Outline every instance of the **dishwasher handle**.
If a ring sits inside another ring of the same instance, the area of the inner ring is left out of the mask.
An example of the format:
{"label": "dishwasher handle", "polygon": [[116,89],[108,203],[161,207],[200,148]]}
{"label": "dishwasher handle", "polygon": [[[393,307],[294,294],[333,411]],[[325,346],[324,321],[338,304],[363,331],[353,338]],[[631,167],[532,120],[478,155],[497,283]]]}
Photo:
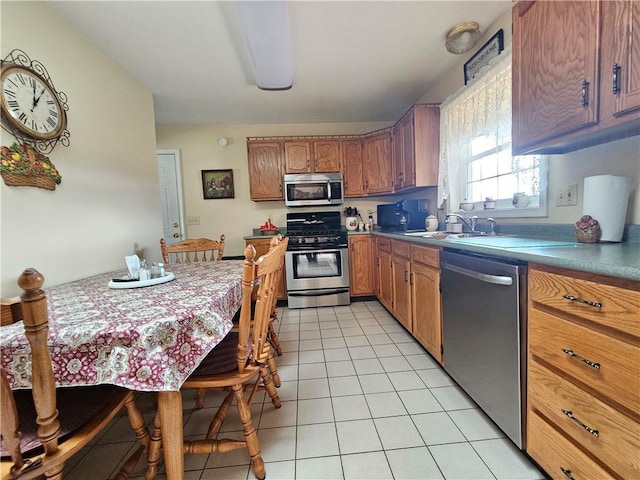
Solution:
{"label": "dishwasher handle", "polygon": [[513,285],[513,278],[509,276],[492,275],[479,272],[445,262],[444,261],[441,268],[447,269],[466,276],[488,283],[505,286],[509,286]]}

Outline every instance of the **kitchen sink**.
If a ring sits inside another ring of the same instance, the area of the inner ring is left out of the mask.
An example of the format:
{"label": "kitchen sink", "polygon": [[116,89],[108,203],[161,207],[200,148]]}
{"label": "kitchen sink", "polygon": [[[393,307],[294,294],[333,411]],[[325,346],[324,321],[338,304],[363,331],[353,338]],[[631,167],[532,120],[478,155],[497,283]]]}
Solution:
{"label": "kitchen sink", "polygon": [[432,232],[420,231],[415,232],[407,232],[402,234],[406,236],[439,239],[444,239],[451,240],[463,238],[471,238],[480,237],[493,238],[498,236],[503,237],[507,235],[494,234],[494,235],[484,232],[470,232],[458,233],[439,231]]}

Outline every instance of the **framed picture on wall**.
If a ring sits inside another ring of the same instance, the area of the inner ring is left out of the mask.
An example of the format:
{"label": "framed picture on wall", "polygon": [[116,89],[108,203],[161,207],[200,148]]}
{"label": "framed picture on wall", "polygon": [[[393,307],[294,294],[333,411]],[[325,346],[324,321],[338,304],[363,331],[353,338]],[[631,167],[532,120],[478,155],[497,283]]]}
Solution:
{"label": "framed picture on wall", "polygon": [[203,193],[204,199],[213,199],[234,198],[233,172],[231,168],[227,170],[201,170]]}

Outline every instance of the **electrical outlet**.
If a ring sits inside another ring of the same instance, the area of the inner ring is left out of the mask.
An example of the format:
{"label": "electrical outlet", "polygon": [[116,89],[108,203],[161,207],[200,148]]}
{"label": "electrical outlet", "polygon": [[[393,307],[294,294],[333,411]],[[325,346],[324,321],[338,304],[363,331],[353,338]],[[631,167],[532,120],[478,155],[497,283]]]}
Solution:
{"label": "electrical outlet", "polygon": [[556,206],[573,206],[577,205],[577,196],[578,184],[572,184],[570,185],[564,186],[559,189],[556,200]]}
{"label": "electrical outlet", "polygon": [[186,220],[187,225],[200,225],[200,217],[198,216],[188,216],[187,215]]}

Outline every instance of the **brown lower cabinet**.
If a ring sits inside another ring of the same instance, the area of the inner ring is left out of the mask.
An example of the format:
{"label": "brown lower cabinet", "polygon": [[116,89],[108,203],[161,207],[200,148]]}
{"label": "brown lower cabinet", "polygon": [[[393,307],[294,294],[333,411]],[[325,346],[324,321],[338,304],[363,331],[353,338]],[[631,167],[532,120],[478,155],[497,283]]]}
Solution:
{"label": "brown lower cabinet", "polygon": [[374,257],[374,238],[370,235],[350,235],[348,238],[349,258],[350,293],[352,297],[375,295]]}
{"label": "brown lower cabinet", "polygon": [[[271,240],[272,237],[266,236],[268,237],[263,238],[247,239],[245,243],[246,246],[253,245],[256,251],[256,259],[263,255],[267,253],[269,249]],[[286,281],[286,274],[284,269],[283,269],[281,278],[278,285],[277,296],[278,300],[286,300],[287,296]]]}
{"label": "brown lower cabinet", "polygon": [[442,348],[441,307],[439,285],[440,281],[439,258],[439,248],[414,244],[378,236],[377,243],[377,298],[392,314],[437,361],[442,362]]}
{"label": "brown lower cabinet", "polygon": [[527,453],[554,479],[640,478],[640,321],[640,283],[543,266],[530,264],[529,275],[527,405]]}

